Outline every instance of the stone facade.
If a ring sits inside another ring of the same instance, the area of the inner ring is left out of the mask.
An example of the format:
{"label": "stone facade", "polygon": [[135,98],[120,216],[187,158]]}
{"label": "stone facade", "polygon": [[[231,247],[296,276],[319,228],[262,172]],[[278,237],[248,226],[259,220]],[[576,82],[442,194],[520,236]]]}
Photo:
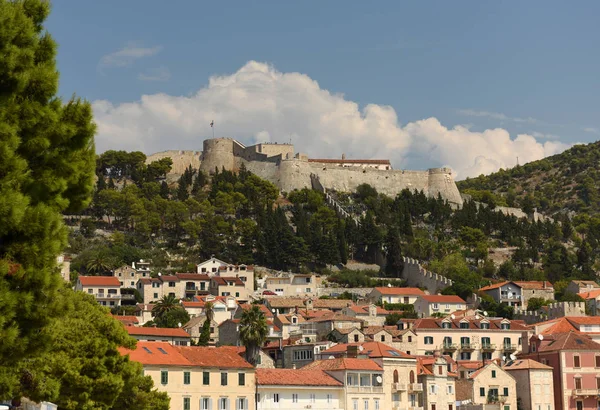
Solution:
{"label": "stone facade", "polygon": [[430,294],[435,294],[447,287],[452,285],[453,281],[441,275],[429,271],[422,267],[418,260],[411,258],[404,257],[404,267],[402,273],[402,279],[406,280],[408,285],[427,289]]}
{"label": "stone facade", "polygon": [[556,319],[567,316],[572,317],[577,317],[586,316],[585,307],[586,309],[586,302],[555,302],[536,311],[515,310],[514,319],[522,320],[529,324],[538,323],[543,321]]}

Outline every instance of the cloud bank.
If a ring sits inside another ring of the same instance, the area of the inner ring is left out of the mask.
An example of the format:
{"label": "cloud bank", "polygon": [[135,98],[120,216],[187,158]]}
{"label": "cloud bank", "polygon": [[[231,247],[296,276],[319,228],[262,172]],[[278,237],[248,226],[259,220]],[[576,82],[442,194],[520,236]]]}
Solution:
{"label": "cloud bank", "polygon": [[132,65],[137,60],[146,57],[150,57],[156,55],[162,50],[162,46],[144,47],[132,42],[131,42],[119,50],[105,55],[101,58],[98,64],[98,70],[102,72],[104,68],[115,67],[127,67]]}
{"label": "cloud bank", "polygon": [[233,74],[211,77],[207,86],[189,96],[173,96],[165,94],[143,95],[140,100],[116,105],[104,100],[93,101],[95,120],[98,126],[97,145],[99,152],[109,149],[139,150],[148,153],[172,149],[188,149],[201,150],[203,139],[211,137],[210,122],[215,121],[215,136],[233,137],[247,144],[257,142],[293,142],[297,151],[308,153],[312,157],[340,157],[344,152],[347,158],[390,158],[395,168],[411,167],[422,169],[435,166],[450,166],[460,178],[493,172],[499,169],[515,166],[517,156],[521,164],[563,151],[569,145],[556,141],[538,141],[533,135],[521,134],[512,138],[506,130],[500,128],[474,132],[461,125],[448,128],[433,117],[401,125],[394,109],[390,106],[371,104],[361,107],[356,103],[322,88],[316,81],[301,73],[281,73],[268,64],[250,61]]}

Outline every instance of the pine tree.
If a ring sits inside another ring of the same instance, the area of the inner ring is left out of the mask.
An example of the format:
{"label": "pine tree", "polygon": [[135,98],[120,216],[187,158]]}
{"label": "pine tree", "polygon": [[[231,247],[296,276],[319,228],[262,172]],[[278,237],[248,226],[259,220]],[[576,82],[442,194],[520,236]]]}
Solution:
{"label": "pine tree", "polygon": [[0,0],[0,128],[0,392],[0,396],[8,397],[17,391],[20,377],[16,372],[20,367],[26,371],[31,359],[49,348],[50,335],[45,331],[53,318],[64,313],[65,307],[61,305],[57,293],[63,284],[57,268],[56,257],[66,245],[67,231],[63,224],[61,213],[78,211],[88,204],[92,194],[95,159],[93,136],[95,132],[90,104],[74,97],[65,104],[56,96],[59,75],[55,65],[56,45],[49,34],[43,29],[43,23],[50,10],[49,2],[41,0],[12,1]]}

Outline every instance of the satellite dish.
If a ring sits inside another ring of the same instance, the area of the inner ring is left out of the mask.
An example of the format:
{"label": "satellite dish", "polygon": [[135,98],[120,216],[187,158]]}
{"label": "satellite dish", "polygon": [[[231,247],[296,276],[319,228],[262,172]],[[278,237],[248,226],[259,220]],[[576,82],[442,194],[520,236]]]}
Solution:
{"label": "satellite dish", "polygon": [[488,316],[488,312],[486,311],[483,312],[484,316],[488,317],[486,316]]}
{"label": "satellite dish", "polygon": [[538,336],[539,340],[543,340],[544,339],[543,335],[539,334],[541,335]]}
{"label": "satellite dish", "polygon": [[162,275],[159,271],[158,276],[160,277]]}
{"label": "satellite dish", "polygon": [[327,358],[330,360],[332,360],[336,358],[332,355]]}
{"label": "satellite dish", "polygon": [[480,318],[479,314],[478,316],[477,314],[475,317],[476,320],[479,320]]}
{"label": "satellite dish", "polygon": [[517,357],[513,354],[510,354],[510,358],[511,360],[515,360],[516,358]]}
{"label": "satellite dish", "polygon": [[376,379],[376,380],[378,383],[382,383],[382,379],[383,380],[381,376],[377,376]]}
{"label": "satellite dish", "polygon": [[504,354],[502,357],[502,361],[506,361],[506,357]]}
{"label": "satellite dish", "polygon": [[365,348],[361,345],[361,347],[360,345],[358,349],[360,349],[358,350],[362,352],[364,349]]}
{"label": "satellite dish", "polygon": [[182,327],[182,323],[180,321],[178,324],[178,327],[182,328],[180,327]]}
{"label": "satellite dish", "polygon": [[450,315],[451,319],[455,319],[456,318],[454,314],[452,314]]}
{"label": "satellite dish", "polygon": [[388,285],[388,288],[391,288],[392,287],[391,283],[388,283],[387,287]]}

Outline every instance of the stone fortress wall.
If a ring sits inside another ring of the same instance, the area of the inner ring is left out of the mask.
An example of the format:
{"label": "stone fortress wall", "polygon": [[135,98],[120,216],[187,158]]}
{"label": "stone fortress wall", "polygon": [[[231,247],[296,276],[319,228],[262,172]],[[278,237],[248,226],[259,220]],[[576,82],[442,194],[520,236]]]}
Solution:
{"label": "stone fortress wall", "polygon": [[285,192],[312,186],[311,175],[316,176],[323,188],[346,192],[353,191],[361,184],[369,184],[382,193],[393,196],[406,188],[421,191],[432,197],[439,195],[453,204],[459,205],[463,202],[450,170],[445,168],[438,168],[421,171],[397,170],[380,170],[367,165],[347,167],[330,163],[310,162],[305,154],[295,154],[293,144],[262,143],[246,147],[245,145],[231,138],[217,138],[203,141],[203,152],[187,151],[166,151],[148,156],[148,162],[169,156],[173,159],[172,174],[180,174],[190,165],[210,174],[216,169],[237,170],[243,163],[248,170],[273,183]]}
{"label": "stone fortress wall", "polygon": [[441,291],[447,287],[452,286],[453,281],[441,275],[432,272],[422,267],[419,261],[413,258],[403,257],[404,267],[402,273],[401,278],[407,281],[407,285],[411,287],[416,287],[425,288],[429,293],[434,295]]}
{"label": "stone fortress wall", "polygon": [[548,306],[537,311],[529,311],[516,309],[514,313],[514,319],[523,320],[528,324],[532,324],[555,319],[567,316],[576,317],[586,316],[585,309],[585,302],[555,302],[548,305]]}

